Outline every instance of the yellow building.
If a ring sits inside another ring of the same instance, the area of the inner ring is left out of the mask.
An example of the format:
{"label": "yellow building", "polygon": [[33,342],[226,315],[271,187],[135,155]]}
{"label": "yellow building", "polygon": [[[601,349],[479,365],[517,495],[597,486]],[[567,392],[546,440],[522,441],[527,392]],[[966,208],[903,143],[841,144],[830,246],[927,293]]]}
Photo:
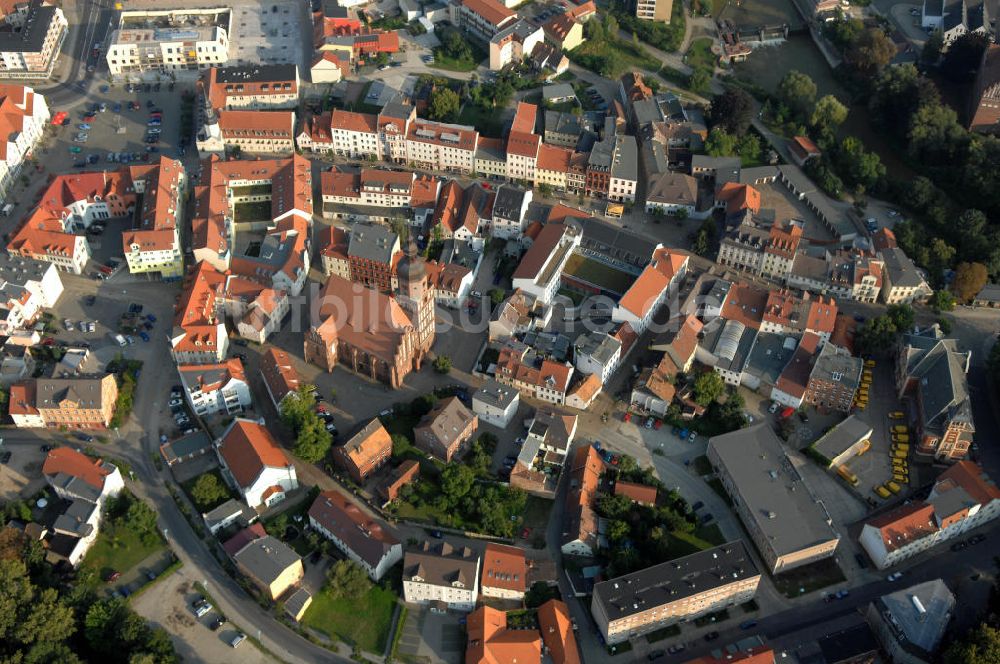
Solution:
{"label": "yellow building", "polygon": [[249,542],[233,555],[233,559],[241,573],[254,583],[262,592],[272,600],[276,600],[301,581],[304,575],[304,570],[300,556],[284,543],[271,536],[266,536]]}

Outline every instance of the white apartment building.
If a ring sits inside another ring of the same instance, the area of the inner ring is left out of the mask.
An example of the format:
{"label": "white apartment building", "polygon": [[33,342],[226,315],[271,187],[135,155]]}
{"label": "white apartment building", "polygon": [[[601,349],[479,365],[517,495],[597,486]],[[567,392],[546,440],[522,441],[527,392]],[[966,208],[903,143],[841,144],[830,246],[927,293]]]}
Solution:
{"label": "white apartment building", "polygon": [[[125,11],[121,13],[118,27],[112,34],[106,57],[110,74],[115,77],[141,72],[198,69],[208,66],[225,64],[229,58],[229,44],[231,9],[227,7],[215,9],[185,9],[181,17],[175,9]],[[153,28],[137,27],[156,20],[167,21],[171,27]],[[182,26],[178,18],[186,22]]]}
{"label": "white apartment building", "polygon": [[367,515],[341,492],[331,490],[319,494],[309,510],[309,523],[314,529],[332,542],[346,556],[364,569],[372,580],[378,582],[390,568],[403,559],[402,544],[377,521]]}
{"label": "white apartment building", "polygon": [[184,365],[177,367],[188,403],[199,417],[218,413],[229,414],[240,412],[251,405],[252,398],[241,361],[237,357],[220,364],[200,365]]}
{"label": "white apartment building", "polygon": [[912,502],[866,522],[859,537],[859,542],[880,570],[900,563],[939,544],[960,536],[1000,516],[1000,489],[979,465],[970,461],[960,461],[940,475],[926,500]]}
{"label": "white apartment building", "polygon": [[[3,20],[11,29],[0,32],[0,77],[7,79],[46,79],[50,77],[55,66],[68,30],[68,23],[61,8],[38,0],[14,5],[11,10],[3,16]],[[8,11],[12,7],[8,5],[2,11]]]}
{"label": "white apartment building", "polygon": [[448,609],[468,612],[474,609],[479,593],[480,557],[469,547],[456,548],[446,542],[433,546],[427,541],[419,551],[406,551],[403,563],[403,579],[404,599],[407,603],[424,604],[443,602]]}
{"label": "white apartment building", "polygon": [[506,428],[516,414],[519,406],[519,391],[512,386],[504,385],[492,379],[488,379],[472,396],[472,412],[479,416],[480,420],[501,428]]}
{"label": "white apartment building", "polygon": [[44,129],[50,118],[50,113],[45,98],[29,87],[17,85],[0,85],[0,122],[4,128],[0,139],[0,198],[6,200],[7,192],[19,175],[25,158],[31,153],[43,136]]}
{"label": "white apartment building", "polygon": [[294,465],[264,425],[256,421],[237,418],[215,442],[216,451],[222,468],[223,477],[237,490],[250,508],[261,511],[283,500],[288,492],[295,490],[299,485]]}
{"label": "white apartment building", "polygon": [[406,160],[417,167],[432,170],[469,174],[475,172],[476,150],[479,134],[473,127],[418,120],[409,123],[406,139]]}
{"label": "white apartment building", "polygon": [[55,266],[51,263],[0,254],[0,334],[8,336],[27,324],[32,324],[43,309],[54,307],[65,288]]}
{"label": "white apartment building", "polygon": [[373,115],[336,109],[331,113],[330,136],[333,153],[339,156],[358,158],[372,157],[376,159],[382,159],[381,143],[377,126],[377,118]]}
{"label": "white apartment building", "polygon": [[655,250],[650,262],[621,298],[612,312],[612,321],[622,323],[628,323],[637,334],[642,334],[649,326],[656,312],[668,298],[676,294],[688,271],[689,257],[659,247]]}
{"label": "white apartment building", "polygon": [[574,364],[577,370],[585,374],[591,374],[597,376],[602,385],[607,383],[620,361],[622,345],[618,339],[606,333],[595,331],[582,334],[577,338],[574,344]]}
{"label": "white apartment building", "polygon": [[582,233],[578,225],[552,223],[544,226],[512,275],[512,283],[514,290],[520,289],[523,293],[544,305],[548,305],[560,286],[562,272],[573,251],[582,243]]}

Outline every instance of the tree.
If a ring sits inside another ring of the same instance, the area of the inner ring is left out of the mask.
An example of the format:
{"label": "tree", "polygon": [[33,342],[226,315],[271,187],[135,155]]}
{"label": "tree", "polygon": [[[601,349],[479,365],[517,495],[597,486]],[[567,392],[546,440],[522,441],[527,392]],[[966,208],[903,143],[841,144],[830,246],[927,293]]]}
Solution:
{"label": "tree", "polygon": [[715,157],[736,155],[736,138],[721,128],[717,127],[710,131],[705,141],[705,150],[707,155]]}
{"label": "tree", "polygon": [[437,355],[433,362],[433,367],[435,372],[443,375],[449,373],[452,367],[451,359],[445,355]]}
{"label": "tree", "polygon": [[825,95],[817,101],[810,117],[810,124],[822,133],[828,133],[832,135],[836,130],[847,118],[849,112],[847,107],[843,104],[833,95]]}
{"label": "tree", "polygon": [[926,66],[931,66],[936,64],[940,58],[944,43],[943,36],[940,30],[936,30],[928,36],[922,49],[920,59],[922,64]]}
{"label": "tree", "polygon": [[788,108],[801,117],[805,117],[813,107],[817,90],[816,85],[808,75],[796,70],[791,70],[780,80],[776,95]]}
{"label": "tree", "polygon": [[708,90],[711,82],[711,76],[709,72],[702,68],[697,68],[690,76],[688,84],[690,89],[696,93],[702,93]]}
{"label": "tree", "polygon": [[915,322],[915,314],[912,308],[907,304],[894,304],[888,306],[885,315],[891,320],[893,324],[899,332],[904,332],[912,329]]}
{"label": "tree", "polygon": [[624,519],[630,512],[632,508],[632,501],[626,495],[616,495],[605,493],[600,495],[597,504],[597,512],[602,516],[609,519]]}
{"label": "tree", "polygon": [[608,529],[608,538],[612,541],[619,542],[627,538],[630,533],[630,528],[627,522],[620,520],[615,520],[610,522]]}
{"label": "tree", "polygon": [[935,312],[939,312],[951,311],[954,307],[955,303],[955,299],[951,291],[939,289],[934,292],[930,299],[929,303]]}
{"label": "tree", "polygon": [[283,423],[295,431],[299,429],[310,414],[314,414],[316,402],[313,385],[304,384],[299,386],[295,392],[281,402],[281,415]]}
{"label": "tree", "polygon": [[981,63],[983,54],[989,43],[989,39],[987,35],[975,32],[968,32],[959,37],[952,42],[944,53],[941,65],[941,73],[955,82],[964,82],[972,79]]}
{"label": "tree", "polygon": [[407,453],[413,446],[410,440],[405,435],[397,434],[393,434],[391,437],[392,449],[391,453],[393,457],[398,457]]}
{"label": "tree", "polygon": [[957,301],[964,303],[970,302],[982,289],[988,281],[988,274],[985,265],[978,263],[961,262],[956,268],[951,287]]}
{"label": "tree", "polygon": [[206,512],[228,499],[230,495],[228,490],[214,473],[205,473],[198,478],[190,491],[191,497],[198,509],[203,512]]}
{"label": "tree", "polygon": [[496,306],[503,302],[506,298],[506,294],[505,290],[498,288],[494,288],[489,291],[492,306]]}
{"label": "tree", "polygon": [[943,283],[945,270],[949,269],[957,251],[941,238],[934,238],[931,243],[928,249],[928,262],[927,266],[931,273],[931,278],[935,285],[939,285]]}
{"label": "tree", "polygon": [[472,470],[466,466],[459,464],[450,464],[444,470],[441,475],[441,490],[443,495],[454,505],[462,498],[468,494],[473,485],[475,480],[475,476]]}
{"label": "tree", "polygon": [[868,320],[858,331],[857,336],[858,342],[864,353],[868,354],[886,351],[890,348],[896,337],[898,330],[892,319],[885,315],[882,315]]}
{"label": "tree", "polygon": [[141,500],[133,498],[126,514],[126,524],[129,529],[145,537],[155,534],[157,530],[157,514],[148,504]]}
{"label": "tree", "polygon": [[832,158],[838,173],[849,186],[856,187],[862,187],[866,190],[870,190],[878,184],[885,175],[885,169],[876,153],[865,151],[862,141],[852,136],[846,136],[835,151]]}
{"label": "tree", "polygon": [[539,194],[543,197],[550,197],[553,192],[553,188],[550,184],[546,183],[539,183],[537,187]]}
{"label": "tree", "polygon": [[457,117],[460,106],[460,100],[458,94],[449,88],[443,87],[438,87],[431,93],[429,101],[429,117],[434,120],[443,121],[450,121]]}
{"label": "tree", "polygon": [[312,463],[318,462],[324,458],[332,445],[332,434],[326,430],[325,425],[315,413],[311,413],[309,418],[305,421],[298,431],[293,449],[294,454],[307,462]]}
{"label": "tree", "polygon": [[1000,629],[984,623],[977,628],[972,630],[962,638],[953,642],[944,653],[943,660],[944,664],[994,664],[1000,661]]}
{"label": "tree", "polygon": [[752,98],[743,88],[727,88],[723,93],[715,96],[711,102],[709,117],[714,127],[720,127],[728,133],[738,137],[744,135],[752,123],[754,103]]}
{"label": "tree", "polygon": [[358,565],[352,561],[346,560],[338,560],[330,569],[327,574],[326,584],[323,589],[334,599],[358,599],[370,590],[372,584],[366,572]]}
{"label": "tree", "polygon": [[874,73],[886,66],[896,56],[896,49],[891,39],[880,28],[868,28],[862,32],[854,43],[845,53],[845,58],[854,69],[862,73]]}
{"label": "tree", "polygon": [[751,163],[756,162],[760,159],[762,149],[760,139],[756,133],[748,133],[737,140],[736,152],[745,163]]}
{"label": "tree", "polygon": [[719,374],[713,371],[706,371],[698,376],[695,381],[694,387],[695,401],[701,406],[706,407],[710,404],[718,399],[723,393],[725,389],[725,383]]}

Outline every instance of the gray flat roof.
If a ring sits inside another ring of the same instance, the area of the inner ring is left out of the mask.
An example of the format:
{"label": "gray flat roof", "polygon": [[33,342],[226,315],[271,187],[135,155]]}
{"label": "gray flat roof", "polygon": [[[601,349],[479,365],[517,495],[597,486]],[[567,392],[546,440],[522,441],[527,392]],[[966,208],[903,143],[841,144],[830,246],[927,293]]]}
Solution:
{"label": "gray flat roof", "polygon": [[503,385],[493,379],[486,380],[478,391],[474,393],[473,400],[504,410],[519,396],[517,389]]}
{"label": "gray flat roof", "polygon": [[234,555],[234,560],[241,565],[260,582],[269,585],[279,578],[282,573],[297,561],[301,560],[300,556],[287,545],[273,537],[268,535],[250,542]]}
{"label": "gray flat roof", "polygon": [[896,638],[904,648],[918,655],[933,652],[939,644],[952,615],[956,598],[941,579],[935,579],[885,595],[876,600],[876,604],[886,623],[895,633]]}
{"label": "gray flat roof", "polygon": [[852,415],[835,426],[812,445],[814,449],[828,459],[834,460],[852,446],[862,440],[869,438],[872,434],[873,430],[871,425],[855,415]]}
{"label": "gray flat roof", "polygon": [[736,488],[738,496],[734,496],[754,522],[750,530],[757,530],[768,540],[770,548],[780,557],[840,537],[828,521],[830,517],[825,507],[814,498],[785,454],[780,441],[769,423],[763,422],[756,425],[711,438],[708,449],[714,450]]}
{"label": "gray flat roof", "polygon": [[743,540],[736,540],[731,542],[596,584],[593,593],[594,600],[601,604],[610,621],[616,620],[719,588],[741,580],[759,576],[759,572]]}

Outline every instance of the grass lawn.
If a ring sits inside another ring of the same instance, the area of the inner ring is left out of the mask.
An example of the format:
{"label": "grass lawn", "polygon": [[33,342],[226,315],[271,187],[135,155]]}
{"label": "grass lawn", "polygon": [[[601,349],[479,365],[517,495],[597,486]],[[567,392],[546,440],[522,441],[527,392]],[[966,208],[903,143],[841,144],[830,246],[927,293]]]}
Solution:
{"label": "grass lawn", "polygon": [[557,291],[559,295],[566,297],[572,301],[574,305],[578,306],[584,301],[585,295],[581,293],[574,291],[569,290],[565,288],[561,288]]}
{"label": "grass lawn", "polygon": [[649,633],[645,637],[648,643],[654,643],[669,638],[679,636],[681,633],[681,628],[677,625],[671,625]]}
{"label": "grass lawn", "polygon": [[270,184],[266,184],[264,185],[254,185],[235,187],[232,188],[232,196],[236,198],[244,196],[271,196],[272,188]]}
{"label": "grass lawn", "polygon": [[94,544],[84,559],[81,567],[82,571],[93,571],[95,582],[102,582],[113,571],[124,573],[137,565],[148,557],[164,548],[164,542],[157,536],[152,545],[142,541],[139,536],[124,525],[106,522],[102,527]]}
{"label": "grass lawn", "polygon": [[482,135],[493,138],[498,138],[502,136],[504,125],[502,114],[503,109],[485,110],[469,100],[462,108],[456,121],[457,124],[462,124],[476,127]]}
{"label": "grass lawn", "polygon": [[342,639],[371,653],[383,654],[391,627],[393,611],[397,601],[396,595],[390,591],[374,585],[365,596],[357,599],[333,599],[325,591],[314,595],[313,601],[303,618],[303,623],[312,628],[332,636]]}
{"label": "grass lawn", "polygon": [[685,533],[677,531],[672,532],[668,534],[671,557],[676,558],[694,553],[711,548],[722,542],[716,542],[704,538],[700,535],[706,534],[714,540],[721,538],[721,532],[711,532],[700,529],[692,533]]}
{"label": "grass lawn", "polygon": [[654,57],[640,45],[619,39],[612,41],[605,39],[598,40],[588,39],[568,54],[570,59],[580,65],[592,71],[608,78],[618,78],[625,72],[639,69],[655,72],[661,68],[662,63]]}
{"label": "grass lawn", "polygon": [[725,500],[726,504],[731,506],[732,502],[721,481],[717,478],[713,478],[707,481],[709,485],[719,496]]}
{"label": "grass lawn", "polygon": [[710,73],[714,70],[717,57],[711,51],[712,40],[708,38],[700,38],[691,42],[689,49],[686,55],[688,65],[695,69],[704,68]]}
{"label": "grass lawn", "polygon": [[712,474],[714,471],[706,455],[702,455],[693,459],[693,465],[696,473],[702,476]]}
{"label": "grass lawn", "polygon": [[696,528],[694,535],[701,540],[714,546],[718,546],[725,543],[726,539],[717,524],[712,523],[707,525]]}
{"label": "grass lawn", "polygon": [[264,202],[239,203],[234,206],[234,220],[236,223],[271,220],[272,216],[272,205],[270,201],[262,201]]}
{"label": "grass lawn", "polygon": [[615,293],[624,293],[635,280],[635,276],[612,267],[590,258],[575,254],[569,258],[564,272],[581,280]]}
{"label": "grass lawn", "polygon": [[773,576],[773,580],[778,590],[787,597],[793,598],[808,593],[845,581],[844,575],[834,558],[828,558],[823,560],[779,574]]}
{"label": "grass lawn", "polygon": [[528,496],[523,516],[523,525],[531,528],[534,530],[540,530],[544,537],[544,530],[548,524],[550,515],[553,505],[553,501],[531,495]]}

